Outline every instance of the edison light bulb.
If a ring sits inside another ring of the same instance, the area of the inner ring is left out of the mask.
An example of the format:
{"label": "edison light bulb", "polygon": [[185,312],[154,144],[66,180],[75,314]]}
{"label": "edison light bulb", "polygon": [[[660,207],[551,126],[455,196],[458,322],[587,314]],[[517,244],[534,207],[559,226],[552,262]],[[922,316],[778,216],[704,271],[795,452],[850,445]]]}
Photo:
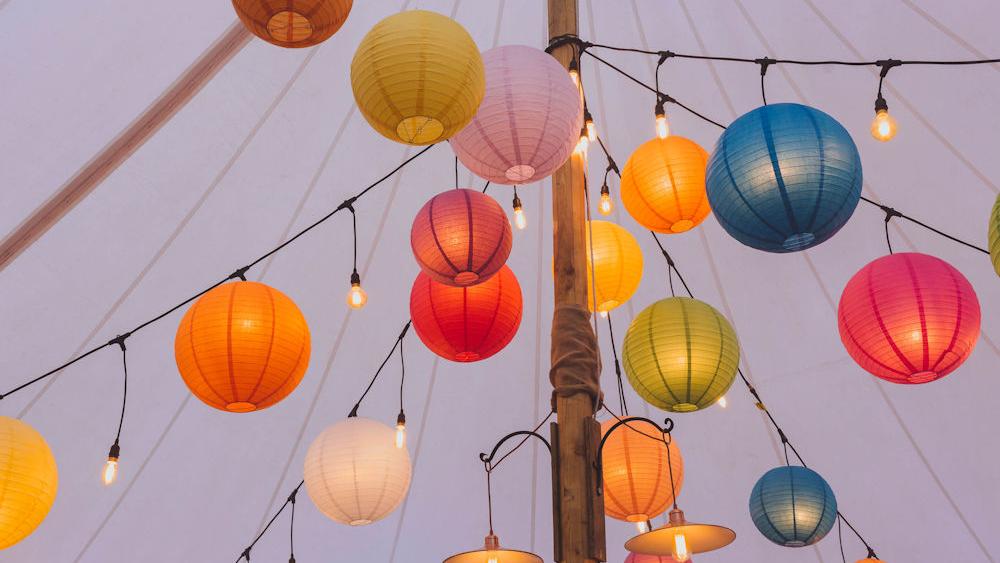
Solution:
{"label": "edison light bulb", "polygon": [[717,403],[723,408],[727,408],[727,400],[725,396],[725,394],[718,399]]}
{"label": "edison light bulb", "polygon": [[118,472],[118,460],[114,458],[109,457],[106,462],[103,473],[102,478],[104,485],[109,486],[113,484],[116,480]]}
{"label": "edison light bulb", "polygon": [[354,309],[360,309],[364,307],[367,302],[367,294],[361,287],[360,282],[356,283],[352,283],[351,288],[347,296],[347,304]]}
{"label": "edison light bulb", "polygon": [[405,416],[401,411],[397,418],[395,438],[395,445],[397,449],[401,449],[405,447],[406,435]]}
{"label": "edison light bulb", "polygon": [[665,113],[656,113],[655,126],[657,137],[661,139],[666,139],[669,135],[669,125]]}
{"label": "edison light bulb", "polygon": [[499,558],[495,553],[489,552],[487,554],[488,558],[487,563],[499,563]]}
{"label": "edison light bulb", "polygon": [[602,187],[598,208],[599,214],[606,216],[611,214],[613,209],[613,203],[607,186],[606,185]]}
{"label": "edison light bulb", "polygon": [[586,131],[582,131],[578,143],[576,146],[575,151],[579,154],[585,156],[589,145],[589,140]]}
{"label": "edison light bulb", "polygon": [[587,134],[587,137],[590,142],[597,142],[597,131],[596,126],[588,111],[585,118],[585,126]]}
{"label": "edison light bulb", "polygon": [[897,122],[889,113],[887,108],[877,110],[876,114],[871,124],[871,132],[874,138],[880,141],[885,142],[889,141],[896,135],[897,129]]}
{"label": "edison light bulb", "polygon": [[515,226],[520,230],[524,230],[527,226],[527,222],[520,199],[516,194],[513,201],[514,218]]}
{"label": "edison light bulb", "polygon": [[673,556],[676,561],[683,563],[690,560],[690,554],[686,542],[686,536],[682,533],[677,533],[674,537],[674,543],[675,543]]}

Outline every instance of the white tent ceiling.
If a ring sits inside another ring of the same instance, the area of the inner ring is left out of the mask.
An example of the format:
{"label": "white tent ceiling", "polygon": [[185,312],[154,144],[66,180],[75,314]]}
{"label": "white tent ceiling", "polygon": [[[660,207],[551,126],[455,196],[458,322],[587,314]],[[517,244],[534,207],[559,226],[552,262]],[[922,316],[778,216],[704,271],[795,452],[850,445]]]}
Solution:
{"label": "white tent ceiling", "polygon": [[[425,8],[451,15],[467,28],[482,49],[512,42],[544,47],[545,17],[542,0],[385,0],[356,3],[345,28],[317,49],[295,51],[253,41],[156,135],[50,231],[0,273],[0,385],[9,388],[152,316],[276,245],[415,152],[374,134],[354,107],[347,70],[357,42],[377,20],[400,9]],[[110,349],[0,403],[3,415],[22,417],[48,439],[60,467],[59,499],[38,532],[0,557],[10,562],[233,561],[299,480],[305,448],[322,429],[345,416],[407,317],[409,280],[417,273],[407,242],[411,217],[427,198],[453,184],[453,153],[442,144],[358,203],[360,258],[370,305],[352,314],[342,305],[350,267],[350,227],[344,214],[249,273],[291,295],[311,323],[314,350],[310,369],[296,393],[270,410],[247,415],[222,414],[193,399],[176,372],[171,344],[179,313],[129,339],[131,386],[122,444],[122,475],[115,487],[104,488],[97,478],[119,414],[120,356]],[[879,382],[854,365],[838,339],[835,310],[841,289],[857,268],[885,253],[880,210],[864,205],[833,240],[807,252],[778,256],[751,250],[728,237],[713,218],[691,233],[664,239],[696,294],[732,319],[744,347],[743,366],[808,462],[831,482],[843,510],[887,561],[993,561],[1000,556],[1000,458],[995,449],[999,321],[1000,286],[987,258],[905,222],[892,227],[895,246],[944,257],[972,281],[984,308],[982,340],[969,361],[951,377],[929,385],[906,387]],[[0,232],[9,232],[147,106],[235,20],[229,1],[188,0],[163,2],[0,0],[0,106],[7,108],[0,130]],[[298,561],[432,562],[480,543],[485,531],[484,476],[477,455],[509,431],[531,427],[548,412],[548,333],[551,314],[551,200],[546,182],[521,190],[531,226],[517,235],[510,263],[524,290],[525,313],[519,334],[506,350],[485,362],[464,366],[437,360],[414,339],[408,340],[407,408],[415,473],[407,504],[386,520],[361,529],[338,526],[301,501],[295,525]],[[867,194],[981,246],[1000,171],[995,139],[1000,66],[957,68],[908,67],[891,72],[885,94],[902,130],[894,142],[879,145],[867,132],[877,78],[872,68],[776,67],[767,76],[769,101],[809,102],[843,121],[862,149]],[[698,53],[809,58],[968,58],[1000,53],[995,31],[1000,8],[984,0],[953,1],[781,0],[581,0],[581,36],[598,42]],[[791,550],[772,546],[754,530],[745,505],[755,479],[779,462],[777,441],[742,387],[732,388],[728,408],[674,417],[687,466],[683,502],[690,518],[729,525],[739,533],[735,545],[697,561],[836,562],[840,553],[833,535],[814,548]],[[495,473],[497,529],[504,543],[552,557],[548,457],[534,446],[520,452]],[[724,123],[760,104],[758,69],[751,65],[672,60],[663,68],[667,92]],[[652,134],[650,95],[588,60],[584,70],[592,112],[618,163]],[[614,317],[619,338],[633,314],[666,293],[666,271],[648,235],[620,210],[614,218],[634,232],[646,251],[645,275],[637,296]],[[361,414],[391,423],[396,412],[392,365],[362,407]],[[675,109],[672,128],[710,148],[719,130]],[[254,562],[287,559],[287,519],[254,550]],[[621,562],[632,525],[608,521],[609,560]],[[625,54],[606,56],[651,82],[654,58]],[[645,406],[628,390],[633,413],[662,416]],[[851,560],[865,555],[853,538],[844,536]],[[496,186],[490,192],[508,206],[509,189]],[[605,369],[604,389],[613,389],[613,370]],[[611,354],[602,328],[606,368]],[[463,183],[482,184],[463,171]]]}

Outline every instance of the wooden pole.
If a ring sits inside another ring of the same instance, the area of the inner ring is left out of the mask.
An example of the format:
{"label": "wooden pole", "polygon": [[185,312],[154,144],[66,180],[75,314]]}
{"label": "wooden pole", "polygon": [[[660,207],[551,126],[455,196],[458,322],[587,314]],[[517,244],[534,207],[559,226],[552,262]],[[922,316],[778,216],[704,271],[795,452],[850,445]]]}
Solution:
{"label": "wooden pole", "polygon": [[[594,406],[593,398],[584,392],[568,396],[556,395],[557,433],[554,455],[554,497],[556,506],[555,535],[557,559],[561,563],[592,563],[605,560],[603,504],[596,494],[595,483],[596,470],[594,463],[599,430],[595,433]],[[555,305],[587,306],[587,271],[585,230],[586,226],[585,189],[585,156],[576,153],[552,176],[554,247],[554,283]],[[578,30],[578,0],[548,0],[548,30],[550,39],[567,34],[576,35]],[[553,50],[551,54],[567,68],[576,55],[574,45],[563,45]]]}

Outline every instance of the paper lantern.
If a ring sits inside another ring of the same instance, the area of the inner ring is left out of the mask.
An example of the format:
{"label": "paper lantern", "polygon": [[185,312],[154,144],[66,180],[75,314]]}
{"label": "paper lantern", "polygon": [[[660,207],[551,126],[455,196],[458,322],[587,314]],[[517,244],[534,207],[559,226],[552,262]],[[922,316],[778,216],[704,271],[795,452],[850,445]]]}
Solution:
{"label": "paper lantern", "polygon": [[278,290],[257,282],[233,282],[216,287],[198,299],[188,310],[182,319],[175,336],[175,358],[179,372],[192,393],[209,406],[225,411],[243,413],[267,408],[282,400],[296,388],[308,367],[310,355],[310,333],[304,317],[292,300]]}
{"label": "paper lantern", "polygon": [[539,181],[549,176],[568,159],[579,139],[582,123],[582,101],[578,91],[562,65],[542,50],[522,45],[509,45],[492,49],[482,54],[486,78],[486,94],[473,120],[451,140],[451,147],[465,166],[480,177],[499,184],[524,184]]}
{"label": "paper lantern", "polygon": [[367,525],[381,520],[393,512],[406,497],[411,479],[411,465],[408,449],[395,447],[395,429],[374,420],[358,417],[350,417],[326,429],[313,441],[307,452],[304,465],[305,488],[311,500],[322,513],[336,522],[353,526]]}
{"label": "paper lantern", "polygon": [[629,300],[637,289],[642,278],[643,260],[641,249],[635,238],[624,228],[614,223],[594,220],[588,223],[586,231],[588,269],[585,275],[588,286],[588,306],[592,311],[596,300],[596,311],[601,312],[611,311]]}
{"label": "paper lantern", "polygon": [[501,350],[512,340],[518,329],[522,314],[522,298],[521,289],[513,272],[504,265],[499,272],[488,280],[475,286],[455,287],[434,282],[426,273],[419,273],[410,292],[410,313],[414,328],[421,341],[432,351],[443,358],[458,362],[472,362],[488,358]]}
{"label": "paper lantern", "polygon": [[452,19],[436,13],[422,10],[410,10],[387,17],[374,26],[361,41],[354,56],[351,67],[351,82],[356,103],[362,114],[376,131],[392,140],[413,145],[427,145],[450,138],[470,122],[484,96],[485,80],[483,62],[476,44],[464,28]]}
{"label": "paper lantern", "polygon": [[13,546],[35,531],[48,514],[56,498],[58,486],[58,472],[56,462],[46,441],[34,428],[19,420],[0,415],[0,550]]}
{"label": "paper lantern", "polygon": [[443,192],[430,199],[419,211],[413,222],[410,235],[411,249],[422,270],[437,282],[454,286],[467,286],[476,284],[491,278],[505,263],[511,250],[512,234],[510,223],[504,210],[493,198],[476,190],[466,189],[456,189]]}
{"label": "paper lantern", "polygon": [[[653,519],[671,507],[674,499],[669,477],[668,456],[672,470],[674,487],[679,495],[683,484],[683,460],[675,439],[671,441],[669,455],[660,430],[647,422],[631,421],[614,430],[607,439],[602,450],[603,482],[606,514],[613,518],[629,522],[643,522]],[[602,423],[602,435],[606,435],[608,431],[618,421],[613,419]]]}
{"label": "paper lantern", "polygon": [[261,39],[279,46],[294,48],[308,47],[321,43],[338,31],[347,18],[352,8],[352,0],[233,0],[233,5],[240,19],[249,31]]}
{"label": "paper lantern", "polygon": [[996,272],[1000,277],[1000,195],[998,195],[990,215],[988,232],[989,250],[991,261]]}
{"label": "paper lantern", "polygon": [[735,379],[739,363],[739,342],[731,325],[719,312],[706,303],[688,297],[671,297],[659,301],[646,308],[634,318],[625,336],[623,347],[623,363],[629,382],[642,399],[659,408],[674,412],[689,412],[709,407],[725,394]]}
{"label": "paper lantern", "polygon": [[[677,563],[675,558],[671,555],[651,555],[636,553],[630,553],[626,558],[624,563]],[[686,561],[686,563],[691,563],[694,559],[689,557]]]}
{"label": "paper lantern", "polygon": [[743,244],[762,250],[780,253],[801,250],[820,244],[834,235],[850,218],[859,200],[862,186],[862,168],[859,154],[851,137],[841,124],[822,111],[798,104],[784,103],[762,106],[740,117],[722,134],[708,163],[707,176],[707,194],[715,215],[726,231]]}
{"label": "paper lantern", "polygon": [[876,376],[894,383],[918,384],[936,380],[949,374],[965,361],[971,353],[979,336],[981,315],[977,296],[967,279],[956,269],[940,259],[920,253],[898,253],[874,260],[854,275],[845,288],[840,301],[838,315],[840,336],[849,354],[862,368]]}
{"label": "paper lantern", "polygon": [[709,215],[710,207],[706,192],[705,176],[708,154],[701,146],[683,137],[672,135],[663,139],[655,138],[641,145],[629,158],[622,171],[621,196],[625,208],[634,219],[645,228],[667,234],[684,232],[701,223]]}
{"label": "paper lantern", "polygon": [[770,541],[785,547],[801,547],[811,545],[821,540],[831,529],[837,519],[837,501],[831,488],[819,474],[805,467],[793,466],[781,466],[768,471],[754,486],[749,502],[751,517],[758,530]]}

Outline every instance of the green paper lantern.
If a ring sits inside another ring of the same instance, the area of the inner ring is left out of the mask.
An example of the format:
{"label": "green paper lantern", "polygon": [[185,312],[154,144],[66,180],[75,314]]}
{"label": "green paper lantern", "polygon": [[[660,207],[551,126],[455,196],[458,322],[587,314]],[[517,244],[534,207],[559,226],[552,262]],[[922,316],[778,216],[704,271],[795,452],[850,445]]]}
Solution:
{"label": "green paper lantern", "polygon": [[995,270],[1000,277],[1000,195],[998,195],[990,215],[988,232],[989,248],[990,257]]}

